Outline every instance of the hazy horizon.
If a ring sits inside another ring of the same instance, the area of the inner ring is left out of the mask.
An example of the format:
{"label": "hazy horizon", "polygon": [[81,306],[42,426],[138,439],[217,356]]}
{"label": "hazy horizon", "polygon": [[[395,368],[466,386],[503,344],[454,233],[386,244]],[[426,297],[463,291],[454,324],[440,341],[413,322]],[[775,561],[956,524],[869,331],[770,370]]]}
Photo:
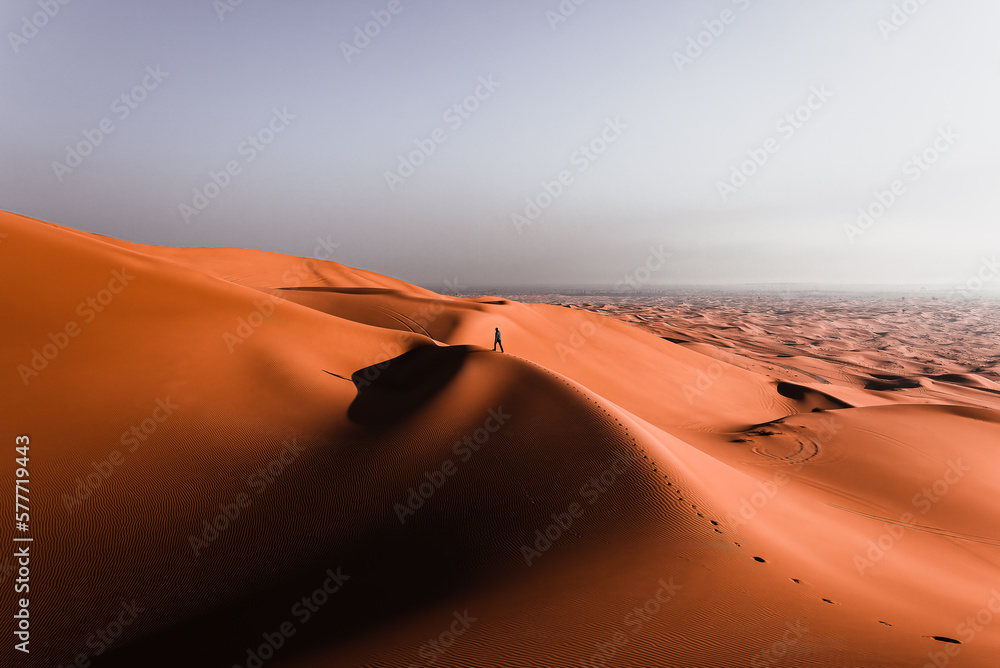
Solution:
{"label": "hazy horizon", "polygon": [[1000,56],[992,29],[1000,18],[1000,6],[981,0],[934,3],[853,0],[827,5],[747,0],[665,3],[642,0],[616,4],[566,0],[496,4],[394,0],[335,4],[307,0],[293,5],[219,0],[140,6],[119,0],[86,3],[15,0],[0,9],[6,42],[0,64],[3,161],[0,165],[0,209],[130,241],[162,245],[243,247],[328,259],[428,286],[635,286],[650,289],[684,286],[807,285],[928,286],[991,293],[1000,284],[996,154],[1000,148]]}
{"label": "hazy horizon", "polygon": [[1000,289],[990,286],[979,290],[959,289],[951,285],[861,284],[823,284],[813,283],[791,284],[758,283],[702,284],[683,284],[646,285],[635,288],[627,286],[587,285],[537,285],[527,284],[506,286],[474,285],[467,286],[459,285],[457,291],[453,282],[442,284],[429,284],[421,286],[441,293],[466,297],[491,295],[506,296],[518,295],[545,296],[561,295],[638,297],[695,294],[754,294],[764,296],[796,297],[815,296],[857,295],[865,297],[896,296],[934,298],[979,299],[1000,299]]}

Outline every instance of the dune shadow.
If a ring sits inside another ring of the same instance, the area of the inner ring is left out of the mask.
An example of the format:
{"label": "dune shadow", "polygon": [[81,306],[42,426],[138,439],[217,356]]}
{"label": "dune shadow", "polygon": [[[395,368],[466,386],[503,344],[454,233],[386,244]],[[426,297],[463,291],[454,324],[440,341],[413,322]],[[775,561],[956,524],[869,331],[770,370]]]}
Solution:
{"label": "dune shadow", "polygon": [[784,381],[779,381],[776,386],[776,391],[782,396],[797,402],[811,402],[811,411],[849,408],[853,408],[854,406],[831,395],[808,387]]}
{"label": "dune shadow", "polygon": [[356,424],[364,426],[382,426],[394,424],[409,416],[441,391],[458,374],[472,350],[471,346],[440,346],[428,345],[413,349],[395,358],[355,371],[350,378],[357,388],[358,394],[348,409],[348,418]]}
{"label": "dune shadow", "polygon": [[301,286],[297,287],[280,287],[276,289],[281,290],[303,292],[314,292],[358,295],[374,295],[401,294],[400,290],[386,288],[366,287],[341,287],[319,286]]}
{"label": "dune shadow", "polygon": [[864,382],[864,389],[868,390],[885,391],[890,391],[902,389],[915,389],[921,387],[919,379],[891,374],[871,374],[873,378]]}

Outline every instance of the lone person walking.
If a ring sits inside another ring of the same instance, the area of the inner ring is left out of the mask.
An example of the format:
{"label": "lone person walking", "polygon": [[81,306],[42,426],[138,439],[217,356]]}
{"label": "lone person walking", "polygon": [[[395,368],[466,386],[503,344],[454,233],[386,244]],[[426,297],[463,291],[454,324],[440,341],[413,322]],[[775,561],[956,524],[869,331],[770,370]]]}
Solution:
{"label": "lone person walking", "polygon": [[493,352],[494,350],[495,352],[498,344],[500,347],[500,352],[503,353],[504,351],[503,346],[501,340],[501,334],[499,328],[495,328],[495,332]]}

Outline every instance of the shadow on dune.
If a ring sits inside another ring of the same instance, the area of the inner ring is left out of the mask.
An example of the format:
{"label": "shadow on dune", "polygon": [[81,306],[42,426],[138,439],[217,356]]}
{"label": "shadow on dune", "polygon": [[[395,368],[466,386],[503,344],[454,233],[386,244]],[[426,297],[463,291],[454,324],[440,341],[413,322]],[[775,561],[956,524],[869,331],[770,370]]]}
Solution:
{"label": "shadow on dune", "polygon": [[918,379],[890,374],[872,374],[873,379],[865,381],[864,389],[882,391],[890,391],[902,389],[915,389],[921,387],[920,383]]}
{"label": "shadow on dune", "polygon": [[[418,536],[414,530],[394,531],[392,525],[362,539],[359,551],[350,557],[331,553],[324,561],[294,565],[293,574],[248,588],[244,596],[220,607],[208,608],[128,644],[115,648],[92,665],[104,668],[174,668],[179,665],[253,668],[294,662],[310,652],[329,651],[356,636],[399,620],[454,596],[458,592],[474,591],[482,582],[482,574],[475,571],[483,562],[476,559],[471,547],[455,535]],[[348,577],[339,591],[314,600],[312,610],[302,603],[303,597],[317,594],[333,573]],[[232,568],[253,568],[244,555],[233,555]],[[291,621],[294,635],[283,638],[279,629]],[[274,655],[274,661],[253,660],[251,652],[259,658]]]}
{"label": "shadow on dune", "polygon": [[803,404],[804,408],[815,410],[819,409],[824,410],[851,408],[855,406],[826,393],[818,391],[808,387],[780,380],[776,385],[776,391],[782,396]]}
{"label": "shadow on dune", "polygon": [[357,295],[404,295],[400,290],[385,288],[361,287],[340,287],[318,286],[306,286],[302,287],[279,287],[278,290],[306,292],[314,292]]}
{"label": "shadow on dune", "polygon": [[348,409],[348,416],[351,421],[359,425],[372,427],[393,424],[407,417],[440,392],[459,372],[473,349],[469,346],[422,346],[390,360],[355,371],[351,378],[359,393]]}

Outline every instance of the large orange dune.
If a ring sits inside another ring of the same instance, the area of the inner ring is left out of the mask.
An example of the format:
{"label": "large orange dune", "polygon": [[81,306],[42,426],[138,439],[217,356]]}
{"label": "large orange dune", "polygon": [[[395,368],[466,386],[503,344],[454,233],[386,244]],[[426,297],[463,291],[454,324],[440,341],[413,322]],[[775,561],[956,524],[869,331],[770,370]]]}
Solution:
{"label": "large orange dune", "polygon": [[[162,248],[122,242],[9,214],[0,214],[4,471],[10,511],[18,467],[15,438],[28,435],[30,519],[22,532],[9,514],[4,524],[3,584],[6,618],[3,666],[284,666],[675,666],[682,667],[845,666],[1000,666],[1000,404],[995,337],[977,339],[987,360],[978,372],[949,361],[946,337],[913,356],[913,344],[876,345],[848,312],[788,313],[781,341],[760,320],[734,324],[726,308],[671,315],[670,309],[582,308],[440,295],[390,278],[332,263],[247,250]],[[491,351],[494,327],[501,329],[506,353]],[[23,571],[14,550],[29,550]]]}

